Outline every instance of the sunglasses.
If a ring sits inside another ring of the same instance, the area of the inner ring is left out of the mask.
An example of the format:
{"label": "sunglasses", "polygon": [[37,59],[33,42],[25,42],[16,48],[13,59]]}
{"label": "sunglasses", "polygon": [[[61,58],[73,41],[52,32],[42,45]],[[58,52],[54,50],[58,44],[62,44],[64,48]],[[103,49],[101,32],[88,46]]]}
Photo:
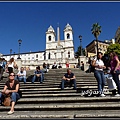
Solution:
{"label": "sunglasses", "polygon": [[14,75],[8,75],[11,76],[16,76]]}

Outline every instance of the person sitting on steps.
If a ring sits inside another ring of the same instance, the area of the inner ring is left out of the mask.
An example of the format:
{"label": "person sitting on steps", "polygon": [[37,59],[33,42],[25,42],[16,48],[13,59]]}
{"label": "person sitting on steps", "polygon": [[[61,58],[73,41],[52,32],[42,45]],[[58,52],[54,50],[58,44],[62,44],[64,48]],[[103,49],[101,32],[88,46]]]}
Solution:
{"label": "person sitting on steps", "polygon": [[20,99],[21,95],[20,94],[20,87],[19,89],[20,86],[19,81],[18,81],[13,78],[15,78],[15,74],[16,73],[12,72],[10,73],[9,74],[9,80],[7,81],[6,82],[3,90],[1,91],[0,96],[0,104],[2,105],[3,100],[4,96],[5,95],[6,95],[10,94],[11,98],[11,107],[9,112],[8,113],[9,115],[14,113],[14,107],[18,99]]}
{"label": "person sitting on steps", "polygon": [[42,83],[44,79],[43,73],[41,69],[40,71],[40,66],[36,67],[36,72],[35,70],[34,75],[32,79],[32,83],[34,83],[37,77],[38,80],[39,78],[39,82]]}
{"label": "person sitting on steps", "polygon": [[57,69],[57,65],[55,61],[53,65],[52,64],[52,69]]}
{"label": "person sitting on steps", "polygon": [[67,73],[65,73],[62,79],[61,88],[63,91],[64,87],[64,86],[66,83],[70,85],[71,87],[72,85],[73,84],[74,84],[74,88],[72,88],[76,90],[77,89],[76,84],[76,78],[74,74],[75,73],[72,73],[71,69],[68,68],[67,71]]}
{"label": "person sitting on steps", "polygon": [[23,80],[25,84],[26,82],[26,71],[22,66],[17,74],[17,75],[15,79],[19,80],[17,81],[22,81]]}

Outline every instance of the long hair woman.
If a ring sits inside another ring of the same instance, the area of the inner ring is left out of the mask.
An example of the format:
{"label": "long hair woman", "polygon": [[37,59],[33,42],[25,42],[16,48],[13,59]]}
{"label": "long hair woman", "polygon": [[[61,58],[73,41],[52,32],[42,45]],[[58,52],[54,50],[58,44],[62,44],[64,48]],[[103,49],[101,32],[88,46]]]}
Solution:
{"label": "long hair woman", "polygon": [[118,96],[120,96],[120,89],[119,76],[120,73],[117,72],[120,71],[120,62],[118,56],[115,52],[110,52],[110,64],[111,72],[113,79],[115,82],[117,86],[118,94],[116,94],[116,90],[112,91],[113,95]]}
{"label": "long hair woman", "polygon": [[105,78],[103,70],[104,69],[107,67],[104,65],[103,59],[102,61],[103,54],[100,52],[98,52],[97,57],[97,59],[95,58],[92,63],[92,64],[94,67],[94,75],[97,81],[98,87],[98,95],[102,97],[106,96],[104,94],[103,88],[104,90],[105,82]]}
{"label": "long hair woman", "polygon": [[8,81],[6,81],[4,88],[1,92],[0,95],[0,101],[1,105],[3,101],[2,100],[4,99],[1,99],[5,96],[3,95],[7,95],[10,94],[11,98],[11,107],[9,112],[7,113],[9,114],[13,114],[14,113],[14,109],[15,103],[16,103],[19,98],[20,100],[21,95],[20,94],[20,87],[19,89],[20,86],[19,81],[15,80],[14,77],[15,79],[15,75],[12,71],[9,75],[9,77]]}
{"label": "long hair woman", "polygon": [[18,66],[17,65],[14,59],[15,58],[11,58],[8,62],[7,64],[8,70],[9,73],[13,72],[14,67]]}

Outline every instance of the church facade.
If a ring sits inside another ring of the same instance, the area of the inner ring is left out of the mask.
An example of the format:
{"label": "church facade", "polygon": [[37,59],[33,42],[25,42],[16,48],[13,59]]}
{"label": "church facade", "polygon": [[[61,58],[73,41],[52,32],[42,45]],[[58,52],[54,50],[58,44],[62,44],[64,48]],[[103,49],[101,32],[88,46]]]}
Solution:
{"label": "church facade", "polygon": [[[74,48],[73,31],[73,30],[70,24],[67,24],[64,29],[63,31],[64,33],[64,40],[61,40],[60,37],[60,29],[58,25],[57,30],[57,35],[54,29],[50,24],[50,27],[47,29],[46,34],[46,47],[45,51],[28,52],[24,53],[20,53],[21,63],[22,61],[22,66],[26,67],[30,67],[32,69],[39,65],[42,66],[42,65],[45,61],[46,65],[48,62],[51,66],[55,61],[58,65],[60,62],[64,69],[65,67],[65,63],[68,62],[69,62],[71,68],[72,67],[78,63],[78,59],[75,58]],[[1,57],[5,58],[8,62],[11,57],[13,57],[17,62],[18,54],[8,54]]]}

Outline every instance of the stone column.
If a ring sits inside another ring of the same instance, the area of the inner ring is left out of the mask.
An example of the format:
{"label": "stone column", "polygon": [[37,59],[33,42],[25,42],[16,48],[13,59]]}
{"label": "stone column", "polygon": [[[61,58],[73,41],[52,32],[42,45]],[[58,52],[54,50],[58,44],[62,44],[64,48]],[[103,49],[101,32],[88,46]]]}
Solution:
{"label": "stone column", "polygon": [[21,59],[17,59],[16,61],[17,67],[18,65],[18,69],[19,71],[22,66],[22,60]]}
{"label": "stone column", "polygon": [[86,64],[87,60],[87,57],[85,56],[79,56],[79,63],[81,67],[81,61],[83,61],[84,65],[84,70],[85,72],[88,68],[89,66],[90,65]]}

